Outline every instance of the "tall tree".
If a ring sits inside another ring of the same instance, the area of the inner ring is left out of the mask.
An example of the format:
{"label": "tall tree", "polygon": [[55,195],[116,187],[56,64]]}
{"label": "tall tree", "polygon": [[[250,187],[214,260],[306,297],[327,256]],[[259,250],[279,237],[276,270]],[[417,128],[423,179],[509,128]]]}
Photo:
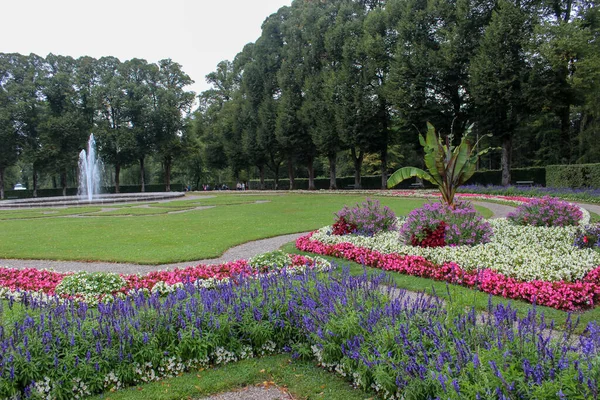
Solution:
{"label": "tall tree", "polygon": [[181,65],[169,59],[165,59],[158,62],[158,69],[155,73],[150,75],[150,91],[152,100],[151,125],[154,134],[156,150],[162,161],[164,172],[166,191],[170,191],[171,171],[174,159],[181,155],[183,151],[183,134],[186,118],[191,111],[191,107],[195,96],[193,92],[185,90],[185,87],[191,85],[194,81],[182,71]]}
{"label": "tall tree", "polygon": [[10,84],[8,83],[11,78],[10,56],[3,55],[0,59],[0,143],[2,144],[0,147],[0,199],[4,199],[4,192],[5,172],[7,168],[13,165],[17,162],[19,151],[19,142],[16,128],[14,123],[13,108],[11,103],[7,86],[10,88]]}
{"label": "tall tree", "polygon": [[145,161],[147,156],[153,152],[153,142],[152,133],[150,125],[150,114],[152,107],[150,92],[148,82],[150,78],[151,71],[156,69],[156,66],[149,65],[146,60],[140,59],[133,59],[124,62],[119,66],[120,74],[123,80],[123,89],[125,92],[125,114],[128,121],[128,126],[135,140],[135,156],[138,161],[140,169],[140,179],[141,191],[145,193]]}
{"label": "tall tree", "polygon": [[66,195],[68,174],[73,172],[77,162],[79,150],[83,148],[87,138],[89,125],[86,116],[79,100],[79,95],[76,89],[75,82],[76,61],[70,57],[58,56],[50,54],[46,59],[49,68],[49,72],[43,92],[46,100],[46,107],[44,121],[41,127],[41,138],[44,148],[44,167],[59,173],[63,196]]}
{"label": "tall tree", "polygon": [[480,47],[471,64],[471,91],[478,109],[478,120],[482,130],[491,132],[502,141],[502,155],[501,159],[502,175],[502,185],[509,185],[511,181],[511,164],[513,137],[528,112],[526,93],[530,70],[525,58],[524,50],[531,36],[532,26],[525,13],[518,7],[506,0],[500,0],[482,39]]}
{"label": "tall tree", "polygon": [[135,154],[135,137],[131,128],[126,108],[127,96],[125,89],[125,81],[122,75],[121,61],[114,57],[102,57],[96,64],[98,83],[93,89],[93,96],[95,100],[96,119],[96,139],[103,161],[114,165],[114,172],[115,192],[120,193],[120,176],[121,168],[129,165],[136,161]]}

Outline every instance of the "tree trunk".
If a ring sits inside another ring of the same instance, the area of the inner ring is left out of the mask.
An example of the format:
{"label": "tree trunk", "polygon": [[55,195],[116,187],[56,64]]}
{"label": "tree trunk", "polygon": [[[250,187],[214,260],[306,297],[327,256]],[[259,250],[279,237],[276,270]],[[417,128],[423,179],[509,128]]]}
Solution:
{"label": "tree trunk", "polygon": [[388,179],[387,170],[387,143],[381,151],[381,179],[382,177],[381,184],[381,188],[383,189],[387,189],[387,177]]}
{"label": "tree trunk", "polygon": [[32,177],[33,183],[32,181],[33,187],[33,197],[36,198],[38,197],[38,192],[37,194],[38,186],[38,176],[36,168],[33,165],[32,170],[33,168]]}
{"label": "tree trunk", "polygon": [[264,190],[265,188],[265,169],[264,165],[262,165],[258,167],[259,171],[259,180],[260,178],[259,188],[260,190]]}
{"label": "tree trunk", "polygon": [[0,167],[0,200],[3,200],[5,196],[4,185],[4,179],[5,171],[5,167]]}
{"label": "tree trunk", "polygon": [[511,181],[511,173],[510,171],[511,167],[512,145],[512,135],[507,135],[503,137],[502,148],[501,162],[502,176],[502,185],[506,186],[510,185]]}
{"label": "tree trunk", "polygon": [[62,171],[60,174],[60,181],[62,189],[62,195],[65,196],[67,195],[67,176],[66,171]]}
{"label": "tree trunk", "polygon": [[145,176],[144,161],[144,157],[142,157],[139,159],[140,165],[140,178],[141,188],[141,192],[145,192]]}
{"label": "tree trunk", "polygon": [[361,170],[364,157],[364,153],[361,151],[358,152],[358,156],[356,153],[356,149],[352,148],[351,153],[355,170],[355,181],[354,188],[356,189],[360,189],[361,187]]}
{"label": "tree trunk", "polygon": [[34,165],[33,167],[32,165],[33,172],[31,177],[33,181],[32,183],[33,185],[33,197],[37,197],[37,170]]}
{"label": "tree trunk", "polygon": [[314,159],[315,158],[311,157],[310,157],[308,161],[307,170],[308,168],[308,190],[316,190],[315,183]]}
{"label": "tree trunk", "polygon": [[329,189],[332,190],[336,190],[337,188],[336,175],[336,168],[337,154],[335,153],[330,153],[328,156],[329,165],[330,179]]}
{"label": "tree trunk", "polygon": [[116,164],[115,167],[115,193],[120,193],[120,171],[121,167],[120,164]]}
{"label": "tree trunk", "polygon": [[294,190],[295,186],[294,174],[293,165],[293,160],[291,156],[290,155],[287,159],[288,174],[289,182],[289,190]]}
{"label": "tree trunk", "polygon": [[165,173],[165,189],[166,193],[171,191],[170,187],[171,163],[171,161],[170,157],[166,157],[164,161]]}
{"label": "tree trunk", "polygon": [[559,113],[561,134],[561,158],[560,162],[564,164],[568,164],[572,161],[571,134],[570,106],[566,105],[568,106],[562,107]]}

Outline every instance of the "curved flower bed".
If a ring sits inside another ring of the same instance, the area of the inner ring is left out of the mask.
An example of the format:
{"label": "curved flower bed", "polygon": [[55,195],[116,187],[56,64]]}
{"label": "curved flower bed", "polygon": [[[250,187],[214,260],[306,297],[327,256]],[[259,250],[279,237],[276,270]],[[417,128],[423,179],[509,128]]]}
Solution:
{"label": "curved flower bed", "polygon": [[296,247],[300,250],[328,256],[333,256],[350,260],[372,267],[451,283],[479,289],[484,292],[512,299],[519,299],[558,309],[572,311],[592,307],[600,300],[600,267],[593,269],[580,282],[573,282],[557,281],[553,282],[540,280],[524,281],[513,278],[489,269],[466,271],[457,264],[452,262],[436,264],[420,256],[403,255],[395,253],[386,254],[366,248],[357,246],[347,242],[335,244],[325,244],[312,239],[314,232],[300,238],[296,242]]}
{"label": "curved flower bed", "polygon": [[[113,296],[123,297],[128,294],[139,291],[157,292],[161,294],[170,293],[190,282],[199,287],[211,287],[221,281],[233,278],[252,276],[268,273],[277,273],[284,267],[290,270],[301,271],[306,268],[325,270],[330,267],[330,263],[319,257],[310,257],[298,255],[290,255],[283,265],[268,264],[257,266],[246,260],[238,260],[222,264],[190,266],[185,268],[150,272],[144,275],[136,274],[94,273],[81,272],[75,273],[70,272],[66,273],[30,268],[23,269],[5,268],[0,268],[0,297],[16,300],[20,299],[24,292],[34,292],[43,297],[58,295],[91,303],[96,303]],[[120,279],[123,283],[119,289],[103,293],[103,287],[95,282],[93,278],[99,276]],[[75,285],[79,289],[74,294],[69,291],[61,290],[61,282],[67,278],[76,278]]]}

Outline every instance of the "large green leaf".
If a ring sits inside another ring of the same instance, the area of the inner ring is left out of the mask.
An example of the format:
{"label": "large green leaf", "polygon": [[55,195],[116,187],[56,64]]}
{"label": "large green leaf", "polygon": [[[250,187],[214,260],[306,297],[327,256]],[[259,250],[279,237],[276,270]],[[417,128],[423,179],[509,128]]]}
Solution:
{"label": "large green leaf", "polygon": [[431,175],[427,172],[419,168],[413,167],[405,167],[397,170],[388,178],[387,185],[388,188],[392,188],[403,181],[407,179],[415,177],[426,180],[434,184],[437,184]]}

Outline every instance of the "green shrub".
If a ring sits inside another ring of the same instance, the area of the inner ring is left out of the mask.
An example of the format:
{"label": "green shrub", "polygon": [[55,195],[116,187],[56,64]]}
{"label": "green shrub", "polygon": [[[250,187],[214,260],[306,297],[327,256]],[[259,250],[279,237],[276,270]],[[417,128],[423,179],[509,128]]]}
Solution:
{"label": "green shrub", "polygon": [[92,273],[84,271],[81,271],[65,277],[56,287],[56,293],[70,295],[81,299],[89,303],[95,303],[99,295],[109,295],[119,291],[126,286],[126,282],[119,274],[103,272]]}
{"label": "green shrub", "polygon": [[579,164],[577,165],[551,165],[546,167],[547,175],[547,185],[551,187],[566,188],[582,188],[587,187],[600,188],[600,164]]}

